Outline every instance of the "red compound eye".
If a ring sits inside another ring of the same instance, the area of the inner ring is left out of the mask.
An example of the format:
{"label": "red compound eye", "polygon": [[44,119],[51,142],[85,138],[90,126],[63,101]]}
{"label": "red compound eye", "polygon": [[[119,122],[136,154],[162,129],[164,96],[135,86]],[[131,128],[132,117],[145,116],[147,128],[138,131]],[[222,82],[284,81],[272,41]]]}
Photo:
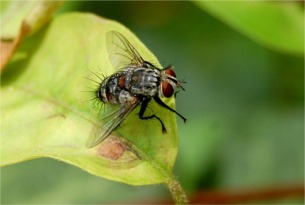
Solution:
{"label": "red compound eye", "polygon": [[169,68],[170,69],[167,69],[164,71],[165,73],[166,74],[176,78],[176,74],[175,74],[174,70],[173,70]]}
{"label": "red compound eye", "polygon": [[162,92],[163,96],[167,98],[171,97],[174,93],[174,90],[171,84],[165,81],[163,81],[161,85]]}

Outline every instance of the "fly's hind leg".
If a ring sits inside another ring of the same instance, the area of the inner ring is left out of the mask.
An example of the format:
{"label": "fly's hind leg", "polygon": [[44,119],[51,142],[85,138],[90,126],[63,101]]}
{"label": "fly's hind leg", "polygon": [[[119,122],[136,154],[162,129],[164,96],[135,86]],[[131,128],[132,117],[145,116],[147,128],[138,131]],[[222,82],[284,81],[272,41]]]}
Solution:
{"label": "fly's hind leg", "polygon": [[144,118],[144,113],[147,107],[150,100],[152,99],[149,98],[145,98],[147,99],[144,99],[141,105],[141,106],[139,114],[139,118],[144,120],[148,120],[154,118],[155,118],[161,123],[162,129],[162,133],[166,133],[166,129],[161,119],[155,115],[154,114],[149,116],[145,116]]}

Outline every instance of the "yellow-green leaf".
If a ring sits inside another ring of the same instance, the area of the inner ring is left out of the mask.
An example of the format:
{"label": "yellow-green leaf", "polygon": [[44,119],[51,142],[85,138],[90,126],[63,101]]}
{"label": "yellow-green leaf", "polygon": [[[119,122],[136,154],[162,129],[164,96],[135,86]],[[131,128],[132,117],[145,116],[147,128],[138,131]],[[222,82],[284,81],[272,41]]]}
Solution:
{"label": "yellow-green leaf", "polygon": [[[167,182],[171,177],[172,169],[176,158],[178,141],[177,134],[176,115],[153,103],[150,104],[150,109],[162,119],[167,129],[167,134],[162,134],[160,123],[156,120],[143,121],[138,118],[139,107],[133,111],[113,134],[99,145],[91,149],[86,147],[86,142],[92,131],[98,129],[101,124],[100,120],[103,116],[103,109],[98,117],[98,109],[92,109],[90,102],[83,102],[89,99],[90,95],[80,91],[95,89],[97,85],[84,78],[96,78],[89,70],[108,76],[116,71],[109,61],[106,45],[106,33],[113,30],[120,32],[132,43],[146,61],[158,62],[154,56],[135,35],[119,23],[98,17],[91,14],[71,13],[58,16],[45,28],[25,40],[20,49],[8,65],[1,77],[1,166],[7,165],[35,158],[50,157],[75,165],[95,175],[113,180],[135,185],[140,185]],[[174,98],[164,102],[174,108]]]}
{"label": "yellow-green leaf", "polygon": [[0,73],[4,68],[5,66],[11,58],[18,48],[24,38],[40,29],[42,27],[51,19],[52,15],[63,2],[61,1],[42,1],[32,2],[12,1],[8,1],[1,4],[1,26],[0,35],[1,39],[0,46],[0,50],[1,54],[0,59]]}

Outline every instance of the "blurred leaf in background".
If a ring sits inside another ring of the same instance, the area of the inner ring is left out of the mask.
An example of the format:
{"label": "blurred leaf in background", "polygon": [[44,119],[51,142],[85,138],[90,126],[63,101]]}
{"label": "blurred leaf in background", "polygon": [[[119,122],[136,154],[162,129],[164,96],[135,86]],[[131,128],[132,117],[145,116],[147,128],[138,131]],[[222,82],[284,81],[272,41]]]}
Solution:
{"label": "blurred leaf in background", "polygon": [[281,2],[255,1],[248,2],[244,1],[234,2],[230,1],[226,2],[198,1],[194,1],[197,5],[203,9],[246,36],[262,45],[284,53],[289,53],[301,56],[304,55],[304,8],[301,7],[302,2],[294,1]]}
{"label": "blurred leaf in background", "polygon": [[[187,81],[186,91],[177,94],[177,109],[187,114],[189,120],[186,126],[178,120],[179,140],[179,152],[175,172],[182,184],[191,195],[201,190],[250,190],[263,188],[284,187],[303,184],[304,178],[304,77],[304,62],[302,46],[304,42],[304,20],[303,2],[292,2],[285,8],[276,2],[260,3],[266,7],[260,7],[257,3],[254,10],[243,2],[234,3],[210,2],[198,3],[180,2],[110,2],[68,2],[58,13],[63,13],[74,10],[89,12],[121,22],[137,34],[166,67],[167,63],[175,65],[176,73]],[[2,203],[123,203],[149,202],[159,199],[170,199],[163,186],[139,187],[132,187],[104,180],[90,175],[66,164],[45,159],[41,159],[2,168]],[[302,203],[303,199],[299,197],[263,202],[266,203]],[[262,16],[266,10],[269,16]],[[258,25],[261,29],[251,29]]]}
{"label": "blurred leaf in background", "polygon": [[1,3],[1,40],[0,49],[1,53],[0,64],[0,72],[3,70],[5,66],[11,58],[16,51],[23,40],[27,36],[34,33],[42,27],[47,23],[48,23],[55,11],[62,5],[63,1],[41,1],[37,2],[29,1],[6,1]]}

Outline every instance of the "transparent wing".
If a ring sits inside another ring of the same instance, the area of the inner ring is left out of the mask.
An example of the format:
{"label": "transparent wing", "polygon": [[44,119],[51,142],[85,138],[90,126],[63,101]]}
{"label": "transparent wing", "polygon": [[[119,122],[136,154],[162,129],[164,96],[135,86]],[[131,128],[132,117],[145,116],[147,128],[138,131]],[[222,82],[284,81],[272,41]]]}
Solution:
{"label": "transparent wing", "polygon": [[114,130],[121,124],[124,120],[135,108],[135,107],[141,102],[137,99],[136,98],[132,104],[128,104],[122,105],[116,109],[108,115],[103,119],[103,125],[101,129],[99,130],[94,129],[89,138],[87,142],[87,147],[91,148],[97,145],[107,138],[111,133]]}
{"label": "transparent wing", "polygon": [[129,65],[141,66],[145,65],[145,62],[141,56],[138,52],[132,45],[121,33],[115,31],[111,31],[106,34],[106,35],[108,54],[109,52],[109,58],[112,64],[116,69],[120,69],[125,67]]}

